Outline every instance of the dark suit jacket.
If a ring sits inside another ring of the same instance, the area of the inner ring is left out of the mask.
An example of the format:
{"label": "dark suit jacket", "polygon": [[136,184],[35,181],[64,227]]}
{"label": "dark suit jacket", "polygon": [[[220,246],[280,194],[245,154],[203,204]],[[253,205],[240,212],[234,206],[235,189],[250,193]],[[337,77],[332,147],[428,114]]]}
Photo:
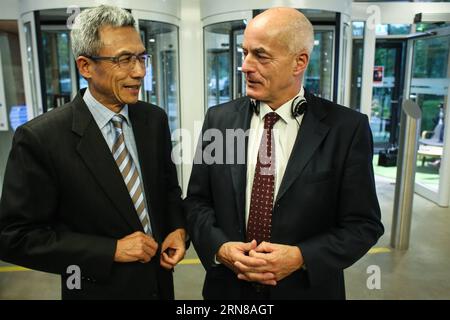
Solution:
{"label": "dark suit jacket", "polygon": [[[62,275],[62,299],[133,299],[174,298],[172,272],[164,270],[159,264],[159,253],[148,263],[113,263],[117,240],[132,233],[143,229],[121,175],[103,136],[79,93],[72,102],[36,118],[17,129],[7,165],[0,207],[0,259],[34,269]],[[181,193],[177,180],[176,170],[171,158],[171,141],[166,114],[159,108],[143,102],[129,105],[129,114],[135,137],[154,238],[160,245],[168,233],[185,225],[182,213]],[[68,290],[66,285],[67,267],[75,264],[81,268],[81,290]]]}
{"label": "dark suit jacket", "polygon": [[[372,163],[372,137],[366,116],[305,92],[308,108],[303,120],[275,201],[272,222],[271,242],[281,244],[296,245],[301,249],[307,269],[295,272],[281,281],[269,291],[272,299],[345,299],[343,271],[366,253],[377,241],[384,231],[380,218],[380,210],[376,194]],[[228,164],[224,158],[223,164],[207,164],[203,162],[193,165],[185,206],[187,211],[188,229],[193,243],[207,272],[203,292],[205,299],[236,299],[241,297],[241,288],[244,284],[226,266],[213,264],[215,255],[222,244],[229,241],[245,241],[245,214],[246,164]],[[245,97],[208,110],[204,123],[203,131],[214,127],[224,134],[226,129],[249,129],[252,112],[249,99]],[[236,156],[237,150],[227,140],[228,146],[221,150],[227,161]],[[196,157],[215,139],[208,139],[199,144]],[[244,153],[248,152],[246,142]]]}

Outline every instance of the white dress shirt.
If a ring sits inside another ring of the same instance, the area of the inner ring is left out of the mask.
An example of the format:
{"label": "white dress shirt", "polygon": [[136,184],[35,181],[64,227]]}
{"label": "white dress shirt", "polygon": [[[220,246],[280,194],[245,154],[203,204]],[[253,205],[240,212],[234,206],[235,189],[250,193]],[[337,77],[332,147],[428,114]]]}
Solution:
{"label": "white dress shirt", "polygon": [[297,137],[298,131],[304,115],[299,115],[295,120],[292,116],[291,109],[291,104],[296,96],[304,97],[304,89],[302,87],[298,95],[297,95],[274,111],[266,104],[261,101],[259,114],[253,113],[250,125],[250,130],[247,153],[248,154],[247,171],[246,202],[246,208],[245,212],[246,220],[246,226],[248,221],[250,210],[251,195],[258,153],[264,129],[264,116],[271,112],[275,112],[281,117],[275,124],[272,132],[275,144],[275,176],[274,199],[276,199],[286,168],[290,156]]}

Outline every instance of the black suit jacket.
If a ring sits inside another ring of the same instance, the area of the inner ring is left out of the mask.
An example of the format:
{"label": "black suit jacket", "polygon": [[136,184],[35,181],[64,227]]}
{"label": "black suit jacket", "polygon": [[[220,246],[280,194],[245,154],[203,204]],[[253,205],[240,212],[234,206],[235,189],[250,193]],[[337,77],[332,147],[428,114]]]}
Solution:
{"label": "black suit jacket", "polygon": [[[345,299],[343,270],[363,256],[377,241],[384,231],[380,218],[380,210],[376,194],[372,163],[372,137],[366,116],[305,92],[308,108],[303,120],[275,201],[272,222],[271,242],[280,244],[297,245],[301,249],[307,269],[295,272],[270,289],[272,299]],[[193,243],[207,272],[203,292],[206,299],[240,299],[243,284],[232,271],[223,266],[214,264],[215,255],[222,244],[229,241],[245,241],[245,218],[246,164],[226,164],[237,154],[236,143],[224,142],[223,164],[208,164],[199,160],[200,153],[211,148],[210,141],[216,141],[209,137],[199,144],[196,156],[197,164],[193,165],[185,206],[187,211],[188,229]],[[245,97],[220,106],[209,109],[204,122],[203,132],[212,128],[217,129],[225,135],[226,129],[249,129],[252,111],[249,98]],[[247,142],[243,151],[247,154]]]}
{"label": "black suit jacket", "polygon": [[[36,118],[17,129],[7,165],[0,207],[0,259],[34,269],[62,275],[62,299],[129,299],[174,298],[172,272],[164,270],[159,264],[159,253],[148,263],[113,263],[117,240],[132,233],[143,229],[121,175],[103,136],[80,93],[72,102]],[[129,114],[135,137],[154,238],[160,245],[168,233],[185,225],[182,213],[181,192],[177,180],[176,170],[171,158],[171,141],[166,114],[158,107],[141,102],[129,106]],[[67,267],[75,264],[81,268],[81,290],[69,290],[66,285]]]}

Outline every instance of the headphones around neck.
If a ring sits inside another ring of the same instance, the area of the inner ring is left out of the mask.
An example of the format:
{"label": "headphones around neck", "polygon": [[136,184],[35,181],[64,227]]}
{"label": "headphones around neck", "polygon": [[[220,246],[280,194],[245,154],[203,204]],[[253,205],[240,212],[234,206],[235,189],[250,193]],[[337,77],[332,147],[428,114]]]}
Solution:
{"label": "headphones around neck", "polygon": [[[296,96],[293,100],[291,104],[291,114],[294,119],[299,116],[304,114],[306,112],[307,106],[307,102],[305,98],[304,97]],[[255,114],[259,116],[260,108],[260,101],[251,99],[251,105]]]}

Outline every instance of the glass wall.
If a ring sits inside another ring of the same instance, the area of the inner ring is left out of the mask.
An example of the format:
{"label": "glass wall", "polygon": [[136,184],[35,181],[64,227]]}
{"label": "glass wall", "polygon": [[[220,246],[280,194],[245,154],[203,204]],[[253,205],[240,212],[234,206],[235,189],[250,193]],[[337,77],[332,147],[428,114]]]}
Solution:
{"label": "glass wall", "polygon": [[352,57],[351,80],[350,105],[350,109],[351,108],[355,110],[360,111],[361,107],[361,96],[362,80],[363,58],[363,40],[358,39],[354,39],[352,47]]}
{"label": "glass wall", "polygon": [[168,116],[170,129],[173,131],[180,127],[179,108],[179,71],[178,27],[167,23],[158,22],[146,20],[139,20],[139,28],[142,40],[151,59],[147,70],[142,89],[143,100],[154,104],[164,109]]}
{"label": "glass wall", "polygon": [[[243,60],[242,44],[243,40],[243,34],[246,22],[242,20],[237,20],[209,25],[204,28],[205,76],[205,103],[207,108],[212,106],[230,101],[230,100],[245,96],[245,77],[242,73],[241,68]],[[322,26],[314,26],[315,40],[314,47],[304,81],[304,85],[307,90],[318,96],[331,100],[333,99],[334,58],[335,42],[335,34],[334,27]]]}
{"label": "glass wall", "polygon": [[398,144],[398,128],[400,116],[401,93],[403,86],[404,62],[404,52],[405,42],[401,40],[377,40],[375,55],[375,61],[373,79],[372,107],[370,123],[374,140],[374,145],[376,149],[381,149]]}
{"label": "glass wall", "polygon": [[46,29],[44,25],[42,28],[42,42],[44,57],[44,68],[46,91],[46,102],[47,112],[70,101],[73,90],[73,86],[77,86],[72,81],[72,73],[76,73],[71,52],[70,37],[68,30],[56,30]]}
{"label": "glass wall", "polygon": [[18,31],[17,21],[9,21],[2,20],[0,23],[0,88],[0,108],[2,108],[2,117],[1,122],[5,121],[7,127],[0,128],[0,194],[1,196],[5,168],[11,145],[13,133],[19,122],[26,121],[27,113],[25,102],[25,97],[23,81]]}
{"label": "glass wall", "polygon": [[325,27],[315,26],[314,29],[314,47],[309,65],[305,75],[305,80],[304,85],[307,90],[318,96],[330,100],[334,99],[332,90],[333,86],[333,75],[334,57],[333,53],[334,49],[334,29]]}
{"label": "glass wall", "polygon": [[243,32],[245,28],[245,23],[242,19],[205,26],[204,31],[205,67],[205,98],[206,106],[210,107],[245,95],[245,78],[242,73],[241,68],[243,60],[242,41],[243,43]]}
{"label": "glass wall", "polygon": [[36,53],[33,48],[33,44],[32,40],[33,38],[31,22],[24,22],[24,28],[26,47],[26,54],[28,71],[30,83],[31,91],[31,100],[32,106],[35,110],[34,114],[37,115],[43,111],[41,110],[36,110],[40,104],[38,102],[38,95],[36,83],[36,77],[35,73],[36,67],[34,61],[34,57]]}
{"label": "glass wall", "polygon": [[352,34],[353,38],[352,47],[351,85],[350,94],[350,108],[355,110],[360,111],[361,107],[361,95],[362,79],[364,44],[363,46],[364,32],[365,22],[352,22]]}

